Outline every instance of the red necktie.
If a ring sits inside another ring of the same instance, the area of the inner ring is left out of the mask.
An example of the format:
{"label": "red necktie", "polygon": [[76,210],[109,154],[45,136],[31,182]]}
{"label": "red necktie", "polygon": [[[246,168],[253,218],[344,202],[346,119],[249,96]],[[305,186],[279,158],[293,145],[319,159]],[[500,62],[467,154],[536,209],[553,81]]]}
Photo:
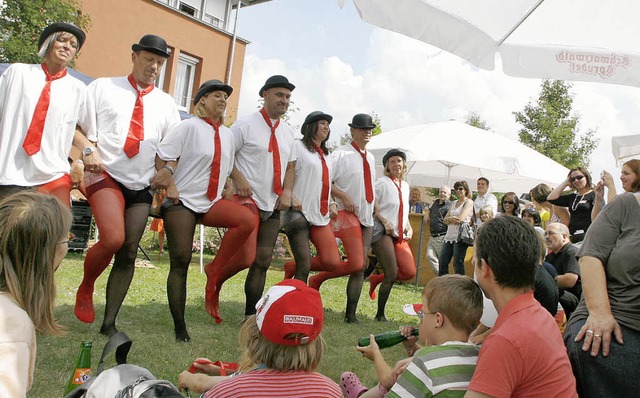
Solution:
{"label": "red necktie", "polygon": [[30,156],[40,151],[44,125],[50,102],[50,89],[52,81],[66,76],[67,72],[66,68],[54,75],[50,75],[47,67],[44,63],[41,65],[46,77],[46,82],[42,90],[35,108],[33,116],[23,143],[23,147],[27,154]]}
{"label": "red necktie", "polygon": [[356,151],[361,155],[363,159],[364,179],[365,191],[366,199],[368,203],[373,203],[373,192],[371,180],[371,173],[370,166],[367,160],[366,151],[362,152],[356,144],[352,140],[351,144]]}
{"label": "red necktie", "polygon": [[217,197],[219,181],[221,156],[221,143],[219,131],[220,121],[218,123],[214,123],[210,118],[204,118],[205,122],[213,127],[214,131],[214,151],[213,160],[211,165],[211,169],[209,183],[207,193],[209,200],[213,201]]}
{"label": "red necktie", "polygon": [[275,127],[272,123],[264,108],[262,108],[260,112],[268,126],[269,126],[271,130],[271,134],[268,151],[273,153],[273,165],[274,173],[273,188],[274,192],[278,195],[282,195],[282,187],[281,170],[280,157],[278,143],[275,132],[278,127],[280,123],[280,119],[277,120]]}
{"label": "red necktie", "polygon": [[321,148],[314,144],[314,148],[319,155],[322,163],[322,188],[320,202],[320,211],[322,215],[326,215],[328,212],[328,207],[329,185],[329,174],[327,165],[324,156],[324,154]]}
{"label": "red necktie", "polygon": [[398,242],[402,242],[404,239],[403,216],[403,200],[401,188],[401,180],[396,181],[395,179],[391,178],[398,191],[399,199],[398,222]]}
{"label": "red necktie", "polygon": [[137,97],[133,111],[127,136],[124,147],[124,151],[130,159],[139,153],[140,141],[144,140],[143,104],[143,96],[147,94],[153,90],[154,85],[150,85],[143,90],[138,90],[137,84],[132,74],[130,74],[127,78],[129,82],[136,92],[137,93]]}

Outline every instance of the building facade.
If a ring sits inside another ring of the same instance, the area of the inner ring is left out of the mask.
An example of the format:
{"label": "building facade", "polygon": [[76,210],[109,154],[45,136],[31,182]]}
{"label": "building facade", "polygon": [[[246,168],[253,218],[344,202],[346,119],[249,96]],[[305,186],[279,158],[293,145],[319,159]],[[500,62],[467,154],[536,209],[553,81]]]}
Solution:
{"label": "building facade", "polygon": [[[218,79],[229,83],[234,89],[234,95],[230,98],[227,110],[227,121],[236,119],[245,52],[248,41],[234,36],[233,29],[238,0],[82,0],[82,13],[90,15],[91,23],[86,42],[76,62],[76,68],[81,72],[96,78],[127,75],[131,70],[131,45],[139,40],[144,34],[157,34],[166,40],[171,53],[155,85],[173,96],[181,110],[188,112],[193,111],[192,98],[200,84],[208,79]],[[265,0],[243,1],[243,7],[259,3]]]}

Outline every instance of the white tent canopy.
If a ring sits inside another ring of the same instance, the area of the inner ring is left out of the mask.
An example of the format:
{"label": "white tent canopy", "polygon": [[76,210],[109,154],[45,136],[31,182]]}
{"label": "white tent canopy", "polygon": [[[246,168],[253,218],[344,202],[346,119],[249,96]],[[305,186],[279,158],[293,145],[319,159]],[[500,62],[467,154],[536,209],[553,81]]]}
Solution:
{"label": "white tent canopy", "polygon": [[569,170],[563,166],[515,140],[456,121],[445,122],[417,125],[385,132],[372,138],[366,148],[375,156],[378,176],[382,175],[382,158],[389,149],[397,148],[406,152],[409,171],[407,179],[411,185],[437,187],[446,184],[450,185],[461,179],[467,181],[471,189],[475,189],[477,178],[484,177],[489,180],[491,190],[498,192],[508,192],[525,193],[540,182],[555,186],[565,180]]}
{"label": "white tent canopy", "polygon": [[[503,72],[511,76],[578,80],[621,84],[640,87],[640,25],[637,20],[640,15],[640,0],[618,0],[612,1],[590,0],[575,1],[559,0],[352,0],[363,20],[372,24],[428,43],[454,54],[483,69],[494,70],[496,52],[501,55]],[[345,0],[337,0],[341,6]]]}
{"label": "white tent canopy", "polygon": [[619,166],[632,159],[640,159],[640,135],[629,135],[625,136],[616,136],[612,137],[612,152],[614,157],[617,161]]}

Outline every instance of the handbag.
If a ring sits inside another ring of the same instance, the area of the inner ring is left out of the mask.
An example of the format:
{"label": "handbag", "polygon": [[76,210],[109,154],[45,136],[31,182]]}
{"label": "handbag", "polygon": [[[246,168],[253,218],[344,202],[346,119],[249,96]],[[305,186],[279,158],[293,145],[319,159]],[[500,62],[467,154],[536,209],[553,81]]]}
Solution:
{"label": "handbag", "polygon": [[458,237],[458,241],[470,246],[474,245],[475,233],[475,228],[468,223],[465,222],[460,224],[459,232]]}

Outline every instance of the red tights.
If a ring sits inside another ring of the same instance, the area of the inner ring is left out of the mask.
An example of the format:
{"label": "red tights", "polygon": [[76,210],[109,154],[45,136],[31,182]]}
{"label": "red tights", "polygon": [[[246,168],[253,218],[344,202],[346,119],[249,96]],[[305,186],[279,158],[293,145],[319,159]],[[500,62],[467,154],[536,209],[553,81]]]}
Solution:
{"label": "red tights", "polygon": [[[318,254],[318,256],[311,260],[312,264],[311,269],[316,270],[324,269],[329,270],[337,269],[342,265],[334,233],[330,224],[323,226],[312,226],[308,229],[310,234],[309,238],[314,245]],[[296,261],[291,261],[284,264],[285,275],[285,279],[289,279],[293,277],[296,272]],[[317,263],[315,268],[312,266],[314,261]]]}
{"label": "red tights", "polygon": [[68,208],[70,208],[70,195],[71,179],[69,174],[65,174],[65,175],[55,180],[37,187],[37,192],[48,194],[57,198],[61,202]]}

